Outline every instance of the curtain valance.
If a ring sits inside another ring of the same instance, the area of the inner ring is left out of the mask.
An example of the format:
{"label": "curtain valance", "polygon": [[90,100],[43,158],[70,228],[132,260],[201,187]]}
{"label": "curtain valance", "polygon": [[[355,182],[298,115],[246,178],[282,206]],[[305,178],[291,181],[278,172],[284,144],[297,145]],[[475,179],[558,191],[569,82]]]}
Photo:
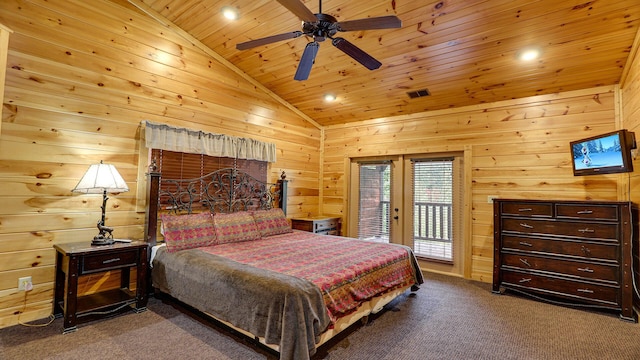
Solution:
{"label": "curtain valance", "polygon": [[226,157],[255,160],[271,162],[276,162],[276,144],[263,142],[248,138],[243,138],[220,134],[209,133],[201,131],[174,127],[168,125],[152,123],[146,120],[146,125],[145,135],[147,148],[159,149],[180,152],[203,154],[211,156]]}

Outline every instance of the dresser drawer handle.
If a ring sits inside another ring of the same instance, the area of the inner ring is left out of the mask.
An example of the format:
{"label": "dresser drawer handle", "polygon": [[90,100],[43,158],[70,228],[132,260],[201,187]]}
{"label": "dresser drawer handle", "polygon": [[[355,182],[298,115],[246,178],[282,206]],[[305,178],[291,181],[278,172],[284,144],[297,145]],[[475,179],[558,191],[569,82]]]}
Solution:
{"label": "dresser drawer handle", "polygon": [[577,268],[578,271],[585,272],[593,273],[594,271],[594,270],[587,267],[588,268]]}
{"label": "dresser drawer handle", "polygon": [[595,292],[593,290],[585,289],[577,289],[578,292],[587,293],[591,294]]}
{"label": "dresser drawer handle", "polygon": [[518,224],[522,227],[531,229],[534,228],[533,226],[528,224],[522,223]]}
{"label": "dresser drawer handle", "polygon": [[582,215],[588,214],[592,214],[594,212],[591,210],[581,210],[583,211],[578,211],[577,214]]}
{"label": "dresser drawer handle", "polygon": [[519,280],[519,283],[526,283],[531,281],[533,279],[529,278],[521,278],[523,279]]}
{"label": "dresser drawer handle", "polygon": [[524,264],[529,267],[531,267],[531,266],[527,259],[523,259],[521,258],[518,260]]}
{"label": "dresser drawer handle", "polygon": [[532,208],[519,208],[518,211],[521,212],[529,212],[533,210]]}
{"label": "dresser drawer handle", "polygon": [[534,246],[530,243],[522,241],[520,241],[519,244],[523,246],[532,247]]}
{"label": "dresser drawer handle", "polygon": [[114,259],[105,260],[101,263],[105,264],[108,264],[114,262],[120,261],[120,258],[112,258]]}
{"label": "dresser drawer handle", "polygon": [[596,231],[593,229],[586,228],[584,229],[578,229],[579,232],[584,233],[593,233]]}
{"label": "dresser drawer handle", "polygon": [[584,246],[581,246],[581,251],[587,256],[591,256],[591,252],[590,249]]}

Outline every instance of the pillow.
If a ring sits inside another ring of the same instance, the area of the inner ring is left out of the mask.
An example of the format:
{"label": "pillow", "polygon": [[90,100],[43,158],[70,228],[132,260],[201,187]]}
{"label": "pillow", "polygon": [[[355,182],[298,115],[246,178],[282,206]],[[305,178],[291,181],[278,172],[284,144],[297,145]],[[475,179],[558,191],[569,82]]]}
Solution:
{"label": "pillow", "polygon": [[216,235],[211,213],[205,211],[204,213],[183,215],[173,215],[163,214],[160,216],[162,223],[162,227],[164,234],[164,238],[169,253],[192,248],[215,245]]}
{"label": "pillow", "polygon": [[242,211],[244,212],[228,213],[218,213],[213,216],[217,240],[216,241],[217,244],[255,240],[260,238],[260,233],[257,228],[254,220],[250,213]]}
{"label": "pillow", "polygon": [[259,210],[252,213],[254,219],[257,227],[262,237],[273,235],[288,233],[292,232],[291,226],[282,209],[278,208],[274,208],[267,210]]}

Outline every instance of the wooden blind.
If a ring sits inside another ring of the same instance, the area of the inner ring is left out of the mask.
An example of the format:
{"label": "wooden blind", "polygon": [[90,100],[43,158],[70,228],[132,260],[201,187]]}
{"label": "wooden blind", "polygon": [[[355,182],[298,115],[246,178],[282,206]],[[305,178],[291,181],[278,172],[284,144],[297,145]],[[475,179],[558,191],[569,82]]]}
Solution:
{"label": "wooden blind", "polygon": [[390,209],[391,169],[391,164],[388,162],[366,163],[359,164],[359,175],[360,181],[358,231],[358,238],[380,242],[389,242],[390,234]]}
{"label": "wooden blind", "polygon": [[[160,190],[167,190],[167,184],[162,181],[164,179],[178,179],[182,180],[198,178],[214,171],[226,168],[233,168],[246,173],[263,182],[267,181],[268,163],[264,161],[231,158],[227,157],[217,157],[199,154],[186,153],[157,149],[152,149],[150,158],[155,159],[157,166],[157,171],[162,174],[160,185]],[[166,199],[160,198],[160,204],[167,204]]]}

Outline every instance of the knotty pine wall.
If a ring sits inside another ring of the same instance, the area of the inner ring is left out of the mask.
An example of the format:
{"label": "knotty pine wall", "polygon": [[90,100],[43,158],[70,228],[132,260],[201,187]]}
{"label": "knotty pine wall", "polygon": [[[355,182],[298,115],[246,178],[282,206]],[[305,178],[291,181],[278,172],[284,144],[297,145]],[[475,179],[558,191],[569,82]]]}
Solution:
{"label": "knotty pine wall", "polygon": [[[640,48],[640,31],[636,36],[636,41],[633,48],[634,51],[629,55],[629,63],[626,68],[621,83],[621,116],[623,120],[623,127],[635,132],[637,141],[640,146]],[[629,176],[630,181],[626,186],[625,191],[629,192],[630,200],[640,205],[640,166],[636,166],[633,173]],[[638,148],[635,153],[640,152]],[[635,161],[633,165],[638,165]]]}
{"label": "knotty pine wall", "polygon": [[[621,125],[640,133],[640,63],[636,58],[620,94],[614,86],[389,119],[379,119],[324,129],[324,148],[315,123],[273,97],[261,87],[222,65],[215,57],[185,35],[159,24],[121,0],[5,1],[0,1],[0,23],[14,31],[10,36],[0,138],[0,274],[0,328],[21,322],[45,317],[50,313],[53,289],[54,242],[87,241],[96,233],[95,224],[100,215],[100,197],[69,193],[89,165],[100,160],[116,164],[132,191],[110,197],[107,212],[107,225],[115,226],[118,237],[142,238],[144,215],[136,211],[138,172],[138,123],[146,120],[275,142],[279,151],[278,162],[271,167],[272,179],[285,169],[291,186],[290,215],[299,216],[320,212],[345,216],[345,158],[359,156],[465,149],[471,153],[471,175],[468,239],[470,278],[491,281],[492,217],[487,195],[507,197],[624,200],[629,177],[614,175],[574,178],[571,173],[568,144],[573,139],[615,129]],[[31,275],[34,280],[34,290],[26,294],[17,292],[17,278]],[[631,199],[639,203],[637,170],[631,176]],[[83,291],[94,291],[101,278],[83,282]]]}
{"label": "knotty pine wall", "polygon": [[[109,197],[106,224],[114,227],[116,237],[143,239],[144,214],[136,211],[138,174],[139,123],[144,120],[273,142],[278,148],[278,161],[271,166],[271,180],[275,181],[283,169],[290,183],[289,214],[295,217],[317,212],[320,159],[320,130],[311,122],[255,84],[228,68],[187,36],[167,28],[123,1],[86,0],[42,1],[1,0],[0,5],[0,23],[13,31],[9,38],[5,91],[0,132],[0,289],[0,327],[17,324],[19,312],[21,321],[45,318],[51,313],[54,281],[54,243],[90,241],[97,232],[95,226],[100,217],[101,196],[72,194],[71,190],[89,166],[102,160],[115,165],[132,191]],[[116,273],[81,281],[81,291],[95,291],[102,282],[117,284]],[[18,277],[33,276],[34,290],[27,293],[17,291]]]}
{"label": "knotty pine wall", "polygon": [[[345,185],[345,159],[357,157],[454,151],[465,151],[471,163],[465,164],[465,171],[470,172],[469,199],[465,214],[467,221],[464,243],[466,267],[465,276],[479,281],[490,282],[492,277],[493,252],[493,230],[492,203],[488,203],[488,196],[530,199],[627,200],[619,191],[620,185],[629,175],[604,175],[581,177],[573,177],[569,147],[570,141],[614,130],[619,126],[619,91],[617,87],[600,87],[592,89],[507,101],[472,107],[429,112],[393,118],[379,119],[325,128],[325,141],[323,192],[323,209],[326,214],[346,214]],[[640,172],[640,163],[635,166]]]}

